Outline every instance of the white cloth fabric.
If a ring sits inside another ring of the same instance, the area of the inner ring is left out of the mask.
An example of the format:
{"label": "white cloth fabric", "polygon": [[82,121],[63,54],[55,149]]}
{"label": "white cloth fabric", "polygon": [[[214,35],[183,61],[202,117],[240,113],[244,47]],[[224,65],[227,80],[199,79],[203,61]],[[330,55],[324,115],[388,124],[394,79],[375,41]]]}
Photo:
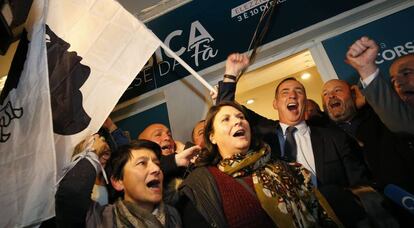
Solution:
{"label": "white cloth fabric", "polygon": [[[0,192],[0,227],[23,227],[31,225],[54,216],[54,194],[56,182],[62,175],[63,169],[69,162],[75,145],[87,136],[97,132],[116,104],[118,100],[160,44],[160,40],[139,21],[114,0],[91,0],[87,1],[69,0],[34,0],[27,24],[30,43],[24,69],[17,88],[11,91],[3,104],[0,104],[1,136],[0,151],[0,180],[2,184]],[[67,51],[82,58],[80,63],[91,68],[88,77],[80,89],[82,96],[82,105],[91,120],[87,128],[73,135],[64,135],[53,134],[52,117],[45,39],[45,23],[59,37],[71,46]],[[1,118],[7,116],[6,120]]]}
{"label": "white cloth fabric", "polygon": [[29,42],[25,65],[16,88],[12,89],[0,106],[0,188],[0,227],[24,227],[30,224],[37,223],[54,215],[54,187],[56,174],[53,132],[49,88],[45,42],[44,14],[47,9],[46,1],[42,0],[34,0],[26,25]]}
{"label": "white cloth fabric", "polygon": [[139,21],[117,2],[112,0],[92,0],[80,3],[75,0],[50,0],[46,23],[55,34],[71,45],[68,51],[72,51],[82,58],[81,63],[91,68],[90,75],[81,88],[83,99],[83,108],[92,119],[87,129],[73,135],[66,136],[55,134],[56,151],[59,151],[56,163],[59,177],[62,173],[62,169],[70,160],[75,145],[86,137],[98,131],[116,104],[118,100],[147,61],[159,46],[160,40]]}
{"label": "white cloth fabric", "polygon": [[97,202],[102,206],[107,205],[108,203],[108,191],[106,187],[106,186],[94,184],[92,191],[91,198],[93,200]]}

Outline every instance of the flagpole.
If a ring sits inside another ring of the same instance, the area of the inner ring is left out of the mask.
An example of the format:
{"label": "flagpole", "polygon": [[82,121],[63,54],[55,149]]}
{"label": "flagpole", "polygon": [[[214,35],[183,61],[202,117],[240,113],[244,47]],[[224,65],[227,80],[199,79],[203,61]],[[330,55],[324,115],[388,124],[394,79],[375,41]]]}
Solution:
{"label": "flagpole", "polygon": [[160,42],[160,46],[171,56],[176,60],[188,71],[201,83],[210,91],[211,91],[215,92],[214,88],[203,78],[194,70],[185,62],[174,52],[167,46],[161,41]]}

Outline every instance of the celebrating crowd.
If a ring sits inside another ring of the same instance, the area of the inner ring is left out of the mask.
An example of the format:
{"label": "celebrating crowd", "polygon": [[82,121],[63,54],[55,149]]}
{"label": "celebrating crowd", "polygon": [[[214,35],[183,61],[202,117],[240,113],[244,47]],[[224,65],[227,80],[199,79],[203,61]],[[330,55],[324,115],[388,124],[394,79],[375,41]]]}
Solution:
{"label": "celebrating crowd", "polygon": [[56,196],[56,223],[58,227],[329,227],[414,227],[414,215],[393,201],[387,190],[397,189],[408,194],[414,194],[414,143],[414,54],[408,54],[395,60],[389,69],[390,83],[385,79],[388,72],[381,72],[375,63],[379,48],[373,39],[362,37],[353,43],[346,54],[346,63],[353,67],[360,76],[358,85],[351,85],[346,81],[335,79],[325,82],[321,92],[323,112],[315,101],[308,100],[305,87],[293,77],[284,78],[275,88],[273,107],[280,120],[270,120],[235,102],[236,83],[239,76],[250,64],[247,55],[235,53],[227,57],[224,79],[219,82],[215,105],[210,108],[204,120],[197,122],[191,134],[193,142],[184,144],[175,140],[167,126],[159,123],[148,125],[135,140],[128,139],[116,125],[108,118],[99,132],[85,139],[76,147],[70,167],[59,184]]}

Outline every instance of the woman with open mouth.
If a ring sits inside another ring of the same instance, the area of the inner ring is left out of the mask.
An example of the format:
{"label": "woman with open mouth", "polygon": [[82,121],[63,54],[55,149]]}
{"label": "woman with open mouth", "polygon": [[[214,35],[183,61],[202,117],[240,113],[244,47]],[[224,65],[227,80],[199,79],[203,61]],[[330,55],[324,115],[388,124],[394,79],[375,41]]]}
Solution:
{"label": "woman with open mouth", "polygon": [[[113,155],[109,163],[107,159],[107,145],[98,135],[94,135],[84,142],[83,150],[77,154],[78,158],[59,184],[56,194],[56,219],[57,227],[152,227],[156,228],[166,227],[177,228],[181,227],[180,217],[176,209],[162,202],[163,190],[163,180],[164,176],[160,166],[161,147],[152,141],[144,140],[139,140],[133,143],[121,146]],[[90,198],[90,194],[97,175],[104,174],[103,166],[108,162],[111,167],[110,181],[115,190],[122,192],[122,197],[118,198],[115,203],[102,205]]]}
{"label": "woman with open mouth", "polygon": [[181,200],[179,209],[184,227],[322,227],[337,227],[342,225],[329,205],[319,192],[312,187],[310,173],[298,163],[289,163],[281,160],[275,161],[271,159],[269,147],[256,138],[241,106],[232,102],[223,102],[209,109],[206,120],[204,137],[207,149],[200,155],[198,166],[184,181],[180,188]]}

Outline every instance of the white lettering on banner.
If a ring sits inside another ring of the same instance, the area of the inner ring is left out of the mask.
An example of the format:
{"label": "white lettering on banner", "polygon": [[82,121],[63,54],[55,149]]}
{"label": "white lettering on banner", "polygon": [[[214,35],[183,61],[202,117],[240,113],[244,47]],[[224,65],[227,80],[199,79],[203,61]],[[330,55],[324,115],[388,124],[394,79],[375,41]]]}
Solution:
{"label": "white lettering on banner", "polygon": [[[217,56],[219,50],[212,47],[211,43],[215,40],[202,24],[198,20],[191,23],[187,43],[187,47],[179,45],[178,50],[173,50],[179,57],[186,52],[193,52],[191,56],[193,58],[195,66],[199,66],[201,62],[206,61]],[[167,76],[170,72],[175,70],[180,64],[174,59],[168,53],[164,52],[166,56],[173,59],[164,60],[162,49],[158,48],[155,52],[155,58],[150,58],[143,69],[141,71],[135,78],[127,90],[142,86],[143,84],[152,83],[154,76],[157,75],[163,77]],[[171,43],[183,43],[183,36],[184,30],[178,29],[168,34],[164,40],[165,45],[171,48]],[[156,64],[154,63],[154,59],[158,60]]]}
{"label": "white lettering on banner", "polygon": [[412,40],[401,45],[393,46],[395,47],[387,48],[387,47],[385,43],[380,43],[379,47],[380,46],[383,50],[379,51],[377,61],[376,59],[376,64],[381,64],[387,61],[392,61],[397,58],[404,55],[411,53],[414,53],[414,43]]}
{"label": "white lettering on banner", "polygon": [[[189,37],[188,48],[191,49],[193,48],[195,44],[205,39],[207,39],[213,41],[215,40],[213,38],[201,24],[198,20],[191,24],[190,33]],[[197,30],[200,35],[198,36],[194,36],[197,34]]]}
{"label": "white lettering on banner", "polygon": [[[209,45],[214,39],[202,25],[198,20],[191,23],[188,41],[187,45],[187,49],[186,48],[181,46],[177,51],[172,50],[180,57],[185,51],[189,52],[193,50],[195,52],[192,56],[194,59],[194,64],[199,67],[199,56],[201,55],[202,60],[205,61],[216,56],[219,50],[215,50]],[[171,48],[171,45],[170,45],[174,38],[178,38],[182,36],[183,30],[176,30],[167,35],[164,41],[165,45]],[[163,61],[160,48],[156,52],[158,62],[159,61]],[[168,53],[164,53],[169,57],[172,58]],[[149,65],[153,65],[151,60]]]}
{"label": "white lettering on banner", "polygon": [[150,82],[153,81],[153,72],[152,72],[150,67],[145,67],[147,68],[143,68],[140,73],[136,76],[131,84],[128,88],[127,90],[133,89],[134,87],[138,87],[142,85],[142,83],[146,83],[145,84]]}
{"label": "white lettering on banner", "polygon": [[[177,36],[181,36],[182,32],[182,30],[177,30],[172,32],[165,38],[164,43],[165,45],[166,43],[166,46],[170,47],[170,45],[171,39]],[[186,49],[183,47],[182,47],[177,51],[174,52],[179,56],[184,53]],[[171,58],[173,58],[174,57],[170,56],[167,52],[166,55]]]}
{"label": "white lettering on banner", "polygon": [[164,76],[164,75],[168,74],[170,67],[170,63],[166,61],[162,61],[164,62],[160,62],[158,65],[158,68],[160,76]]}
{"label": "white lettering on banner", "polygon": [[[192,23],[190,31],[188,46],[188,51],[194,49],[194,54],[190,57],[194,57],[194,62],[196,66],[199,66],[199,56],[201,53],[202,57],[202,60],[205,61],[216,56],[218,52],[218,50],[214,50],[210,47],[209,43],[213,41],[214,41],[214,39],[201,24],[199,21],[196,21]],[[201,35],[196,36],[194,35],[199,34]]]}
{"label": "white lettering on banner", "polygon": [[264,0],[252,0],[248,2],[236,7],[231,10],[231,18],[236,17],[237,21],[240,22],[246,19],[248,19],[255,16],[264,11],[272,4],[276,3],[276,5],[286,2],[288,0],[278,0],[274,1]]}
{"label": "white lettering on banner", "polygon": [[241,14],[264,3],[266,3],[270,0],[251,0],[238,6],[232,9],[231,10],[231,18],[232,18]]}
{"label": "white lettering on banner", "polygon": [[169,61],[164,61],[158,62],[155,66],[152,64],[152,60],[151,59],[151,64],[147,64],[139,73],[134,79],[132,83],[130,85],[127,90],[129,90],[145,85],[149,83],[153,83],[156,72],[160,77],[165,77],[170,72],[175,70],[178,65],[181,65],[174,59],[173,59],[171,64]]}

